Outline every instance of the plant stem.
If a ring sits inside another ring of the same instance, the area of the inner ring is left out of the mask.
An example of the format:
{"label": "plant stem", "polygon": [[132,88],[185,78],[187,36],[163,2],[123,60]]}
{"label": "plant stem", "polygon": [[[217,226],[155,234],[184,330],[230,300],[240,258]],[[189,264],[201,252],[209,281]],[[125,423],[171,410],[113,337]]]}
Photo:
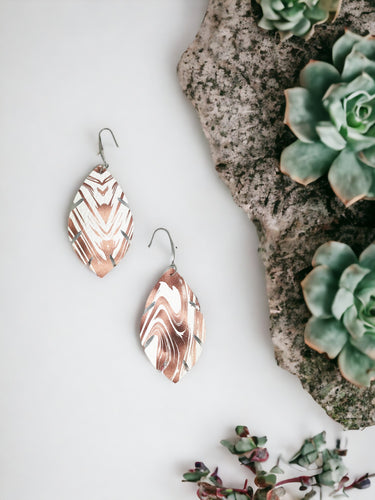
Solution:
{"label": "plant stem", "polygon": [[375,473],[371,474],[366,474],[355,480],[349,485],[343,488],[343,491],[346,491],[355,488],[357,484],[358,484],[362,481],[370,478],[375,477]]}

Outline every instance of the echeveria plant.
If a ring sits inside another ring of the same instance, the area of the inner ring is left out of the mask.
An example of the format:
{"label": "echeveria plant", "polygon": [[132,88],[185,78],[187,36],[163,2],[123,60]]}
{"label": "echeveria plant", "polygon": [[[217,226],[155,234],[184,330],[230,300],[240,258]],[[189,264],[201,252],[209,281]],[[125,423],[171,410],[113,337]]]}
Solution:
{"label": "echeveria plant", "polygon": [[278,30],[280,34],[281,39],[284,40],[294,35],[300,37],[307,39],[311,37],[314,31],[314,25],[329,21],[333,21],[337,16],[339,12],[341,4],[341,0],[257,0],[262,9],[263,15],[258,25],[267,30]]}
{"label": "echeveria plant", "polygon": [[367,247],[358,258],[349,246],[343,243],[332,241],[320,246],[313,257],[312,264],[314,268],[303,281],[302,285],[305,301],[313,316],[308,321],[305,331],[305,342],[312,348],[321,353],[326,353],[330,359],[338,357],[338,365],[343,376],[352,383],[361,386],[368,386],[375,377],[375,242]]}
{"label": "echeveria plant", "polygon": [[375,199],[375,37],[369,36],[362,37],[348,31],[333,45],[333,64],[320,61],[310,61],[300,74],[301,87],[286,90],[286,103],[285,122],[299,139],[282,151],[280,163],[281,171],[303,185],[309,184],[328,172],[329,182],[336,195],[348,206],[362,199]]}

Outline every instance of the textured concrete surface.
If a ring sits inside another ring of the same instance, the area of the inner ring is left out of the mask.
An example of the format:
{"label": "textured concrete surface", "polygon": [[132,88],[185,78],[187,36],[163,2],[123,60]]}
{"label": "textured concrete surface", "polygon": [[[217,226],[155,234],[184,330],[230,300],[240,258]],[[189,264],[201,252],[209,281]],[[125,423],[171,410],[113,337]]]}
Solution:
{"label": "textured concrete surface", "polygon": [[197,37],[183,55],[178,68],[180,84],[198,112],[204,132],[209,142],[216,169],[230,189],[237,204],[242,207],[257,227],[260,243],[259,248],[265,267],[270,310],[271,332],[277,363],[299,377],[303,386],[327,412],[333,418],[347,428],[359,428],[375,424],[375,388],[360,389],[345,381],[340,374],[335,361],[331,361],[307,347],[303,339],[304,328],[309,315],[302,296],[300,282],[311,269],[310,265],[315,249],[321,244],[331,239],[346,242],[359,252],[375,239],[375,202],[362,201],[347,209],[334,195],[325,176],[306,188],[298,184],[279,172],[278,161],[282,149],[295,138],[283,123],[284,107],[284,89],[298,85],[298,73],[310,59],[330,61],[332,45],[346,27],[359,34],[375,33],[375,6],[373,0],[344,0],[341,14],[333,25],[318,26],[313,38],[307,42],[295,37],[281,44],[278,33],[261,30],[256,23],[261,14],[259,6],[254,0],[210,0],[207,12]]}

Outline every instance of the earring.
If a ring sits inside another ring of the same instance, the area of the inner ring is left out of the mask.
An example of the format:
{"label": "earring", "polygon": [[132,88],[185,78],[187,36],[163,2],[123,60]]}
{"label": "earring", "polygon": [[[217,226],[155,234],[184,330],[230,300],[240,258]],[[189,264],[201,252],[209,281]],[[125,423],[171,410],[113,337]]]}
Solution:
{"label": "earring", "polygon": [[118,183],[112,176],[108,169],[108,164],[105,159],[101,135],[104,130],[110,132],[117,148],[119,147],[113,132],[108,128],[102,128],[99,133],[99,153],[102,159],[103,163],[95,167],[86,178],[74,198],[68,221],[68,233],[72,247],[82,262],[87,265],[98,277],[103,277],[117,265],[127,252],[133,235],[133,217],[126,197]]}
{"label": "earring", "polygon": [[169,237],[172,253],[172,260],[171,264],[158,281],[149,295],[141,321],[140,334],[141,343],[147,356],[154,367],[176,384],[196,363],[201,353],[202,345],[205,340],[205,324],[198,300],[186,282],[177,271],[175,263],[175,248],[171,237],[167,229],[161,227],[155,230],[148,247],[152,244],[155,233],[160,230],[165,231]]}

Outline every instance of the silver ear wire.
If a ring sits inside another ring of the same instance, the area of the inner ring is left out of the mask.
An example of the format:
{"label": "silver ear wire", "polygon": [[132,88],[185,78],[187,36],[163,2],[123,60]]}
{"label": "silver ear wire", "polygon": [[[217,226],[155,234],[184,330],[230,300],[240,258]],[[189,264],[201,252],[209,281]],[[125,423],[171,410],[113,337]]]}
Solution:
{"label": "silver ear wire", "polygon": [[169,232],[166,228],[162,227],[158,227],[160,228],[155,229],[153,233],[150,241],[148,245],[149,249],[151,247],[154,237],[157,231],[161,230],[166,232],[169,238],[171,247],[172,257],[172,261],[170,265],[170,267],[174,269],[176,272],[177,268],[175,264],[175,246],[171,236]]}
{"label": "silver ear wire", "polygon": [[99,149],[99,153],[98,153],[101,157],[103,161],[103,165],[106,169],[109,166],[105,158],[104,153],[103,143],[102,142],[101,135],[103,131],[108,131],[110,132],[115,143],[116,147],[120,147],[119,146],[114,135],[114,134],[111,129],[107,128],[102,128],[99,132],[98,137]]}

